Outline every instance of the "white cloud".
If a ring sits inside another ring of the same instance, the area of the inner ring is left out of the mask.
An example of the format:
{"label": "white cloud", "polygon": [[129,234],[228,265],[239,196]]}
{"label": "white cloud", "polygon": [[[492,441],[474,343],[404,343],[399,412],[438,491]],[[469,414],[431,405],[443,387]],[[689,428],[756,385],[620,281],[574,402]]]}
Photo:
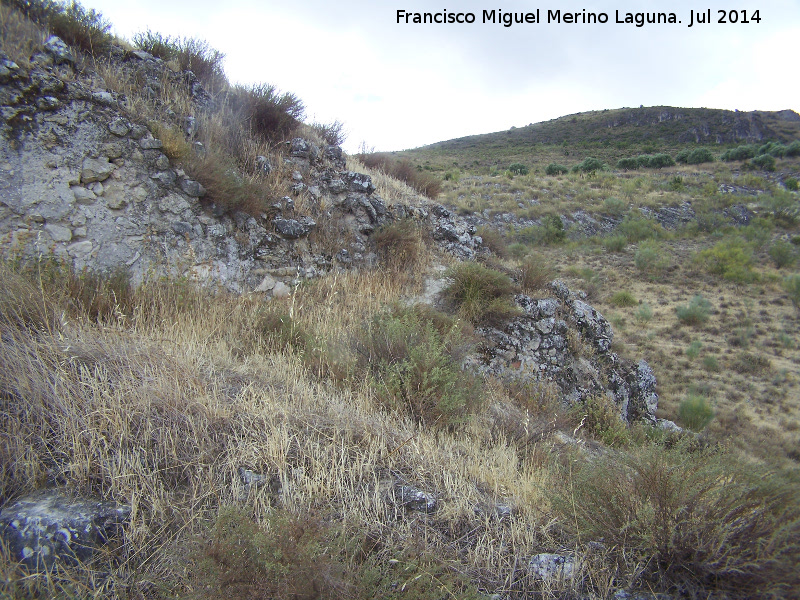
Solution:
{"label": "white cloud", "polygon": [[[795,47],[800,31],[800,5],[794,0],[762,0],[759,4],[761,23],[696,25],[688,29],[689,12],[698,6],[688,0],[586,0],[574,9],[609,13],[608,25],[548,24],[502,26],[498,24],[450,25],[398,25],[395,21],[397,2],[343,0],[335,3],[319,0],[293,2],[230,0],[226,3],[180,0],[167,3],[150,0],[85,0],[115,22],[117,32],[125,36],[149,28],[162,33],[203,38],[227,55],[226,70],[232,80],[244,83],[269,82],[304,99],[309,116],[324,122],[343,120],[350,133],[347,149],[354,150],[362,140],[381,149],[402,149],[449,138],[504,129],[580,111],[644,104],[775,110],[785,108],[800,109]],[[480,21],[482,10],[535,11],[535,3],[511,0],[493,8],[494,2],[461,1],[455,4],[403,0],[407,11],[473,11]],[[634,26],[613,24],[616,11],[675,12],[683,24]],[[565,10],[561,2],[538,6],[544,18],[548,8]]]}

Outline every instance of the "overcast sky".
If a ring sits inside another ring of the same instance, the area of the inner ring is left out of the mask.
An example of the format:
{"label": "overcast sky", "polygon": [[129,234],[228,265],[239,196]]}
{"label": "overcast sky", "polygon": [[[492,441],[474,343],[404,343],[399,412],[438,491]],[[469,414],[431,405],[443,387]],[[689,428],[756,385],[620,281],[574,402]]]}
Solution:
{"label": "overcast sky", "polygon": [[[84,0],[83,5],[97,9],[114,24],[114,33],[126,38],[148,29],[167,35],[200,37],[225,54],[225,70],[233,83],[270,83],[303,99],[309,120],[322,122],[343,121],[348,135],[345,150],[356,151],[362,142],[378,150],[401,150],[453,138],[517,127],[581,111],[644,105],[800,111],[800,0],[760,0],[750,3],[699,3],[685,0],[585,0],[581,3],[480,0],[453,2],[322,0]],[[413,12],[475,13],[474,24],[397,24],[397,9]],[[538,7],[542,23],[511,25],[482,23],[483,11],[535,12]],[[547,23],[548,10],[607,13],[607,24]],[[680,24],[615,24],[617,10],[623,20],[626,12],[675,13]],[[719,8],[746,10],[748,20],[757,8],[761,22],[719,24]],[[711,9],[711,23],[689,26],[692,11]]]}

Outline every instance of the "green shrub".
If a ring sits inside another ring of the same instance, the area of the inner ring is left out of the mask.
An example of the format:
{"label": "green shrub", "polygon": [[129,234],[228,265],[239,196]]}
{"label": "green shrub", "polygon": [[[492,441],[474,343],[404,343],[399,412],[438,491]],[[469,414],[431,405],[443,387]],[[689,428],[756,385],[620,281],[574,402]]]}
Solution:
{"label": "green shrub", "polygon": [[695,360],[699,355],[701,348],[702,350],[702,343],[696,340],[691,342],[685,351],[686,356],[691,360]]}
{"label": "green shrub", "polygon": [[593,173],[599,171],[603,171],[608,170],[608,166],[597,158],[588,157],[572,167],[571,171],[574,172]]}
{"label": "green shrub", "polygon": [[403,219],[385,225],[376,230],[372,236],[372,240],[375,245],[379,258],[392,269],[410,271],[417,269],[425,254],[425,248],[419,227],[410,219]]}
{"label": "green shrub", "polygon": [[654,240],[648,240],[641,243],[635,252],[634,261],[636,268],[644,274],[652,278],[659,276],[668,265],[669,260],[658,242]]}
{"label": "green shrub", "polygon": [[686,427],[696,432],[702,431],[711,421],[714,415],[713,410],[704,396],[690,393],[680,404],[678,414],[680,422]]}
{"label": "green shrub", "polygon": [[768,142],[757,149],[756,155],[768,155],[777,158],[781,158],[785,156],[787,150],[786,146],[780,143],[776,142]]}
{"label": "green shrub", "polygon": [[800,206],[796,195],[788,191],[780,190],[776,190],[769,194],[762,194],[759,199],[759,203],[765,208],[770,211],[774,219],[778,222],[788,226],[792,226],[800,220]]}
{"label": "green shrub", "polygon": [[620,307],[630,307],[638,305],[638,302],[635,298],[629,291],[622,290],[613,294],[609,300],[609,302],[615,306]]}
{"label": "green shrub", "polygon": [[709,319],[711,308],[711,303],[700,295],[695,295],[688,305],[681,305],[676,308],[676,313],[678,318],[681,323],[691,325],[700,325],[706,323]]}
{"label": "green shrub", "polygon": [[751,161],[752,164],[761,169],[767,171],[775,171],[775,158],[768,154],[763,154],[753,158]]}
{"label": "green shrub", "polygon": [[628,158],[624,158],[619,160],[616,165],[617,169],[624,170],[634,170],[640,167],[637,158],[633,157]]}
{"label": "green shrub", "polygon": [[514,289],[512,281],[504,274],[474,262],[469,261],[460,263],[449,269],[445,276],[453,280],[443,291],[444,300],[464,318],[475,325],[501,321],[519,312],[511,302]]}
{"label": "green shrub", "polygon": [[555,274],[554,270],[550,264],[544,258],[537,256],[530,256],[520,264],[518,274],[518,284],[522,292],[528,294],[534,293],[542,289],[554,278]]}
{"label": "green shrub", "polygon": [[800,274],[794,274],[786,277],[783,281],[783,286],[787,293],[796,310],[800,311]]}
{"label": "green shrub", "polygon": [[603,205],[604,211],[614,216],[621,216],[627,209],[627,204],[622,200],[614,197],[610,197],[605,199]]}
{"label": "green shrub", "polygon": [[707,355],[703,357],[703,365],[706,370],[710,372],[720,372],[720,366],[718,361],[716,357],[712,355]]}
{"label": "green shrub", "polygon": [[725,161],[740,161],[750,159],[756,156],[758,148],[752,144],[747,145],[743,145],[733,148],[727,150],[720,156],[720,160]]}
{"label": "green shrub", "polygon": [[627,238],[628,242],[633,243],[652,238],[657,238],[661,236],[663,232],[663,228],[658,222],[653,219],[646,218],[641,216],[635,217],[629,214],[620,224],[618,228],[619,232]]}
{"label": "green shrub", "polygon": [[459,322],[427,306],[418,305],[410,307],[395,307],[374,317],[361,333],[357,343],[358,367],[372,377],[380,400],[387,408],[409,413],[416,419],[429,425],[453,426],[463,422],[479,407],[481,400],[481,385],[478,379],[460,368],[471,343],[468,333]]}
{"label": "green shrub", "polygon": [[565,174],[569,171],[569,168],[563,165],[558,164],[554,163],[550,163],[545,170],[546,175],[550,175],[551,176]]}
{"label": "green shrub", "polygon": [[627,238],[623,235],[615,235],[604,238],[602,244],[605,249],[610,252],[623,252],[627,245]]}
{"label": "green shrub", "polygon": [[529,173],[529,169],[526,165],[519,163],[514,163],[509,166],[509,170],[512,174],[517,175],[526,175]]}
{"label": "green shrub", "polygon": [[739,283],[748,283],[757,280],[757,274],[751,270],[752,263],[753,249],[751,244],[738,237],[733,237],[722,241],[713,246],[698,253],[695,257],[695,262],[703,265],[709,273],[721,276],[725,279]]}
{"label": "green shrub", "polygon": [[636,579],[641,585],[669,589],[691,590],[694,597],[724,597],[728,598],[783,597],[787,591],[800,589],[800,574],[796,567],[800,559],[800,510],[796,501],[798,487],[759,467],[712,449],[699,449],[688,440],[666,446],[651,444],[632,448],[624,453],[609,453],[590,461],[563,461],[551,480],[555,482],[553,504],[567,533],[581,539],[602,540],[608,550],[604,558],[612,563],[616,578],[623,581]]}
{"label": "green shrub", "polygon": [[686,149],[679,151],[674,160],[679,163],[690,164],[700,164],[714,161],[714,156],[708,149],[702,148],[698,148],[691,150]]}
{"label": "green shrub", "polygon": [[783,240],[777,240],[768,250],[768,254],[778,269],[794,264],[797,258],[797,254],[793,245]]}
{"label": "green shrub", "polygon": [[653,315],[653,311],[648,303],[642,303],[636,313],[635,318],[640,325],[644,325],[652,319]]}
{"label": "green shrub", "polygon": [[569,412],[569,416],[576,426],[582,424],[582,429],[608,446],[615,447],[621,447],[629,445],[631,441],[630,431],[626,423],[623,419],[619,407],[606,395],[589,397],[585,402],[574,405]]}
{"label": "green shrub", "polygon": [[545,215],[542,219],[542,224],[539,229],[539,243],[544,245],[549,244],[555,244],[563,242],[566,236],[566,232],[561,217],[557,215]]}
{"label": "green shrub", "polygon": [[786,149],[785,156],[788,157],[796,157],[800,156],[800,140],[796,140],[789,145]]}
{"label": "green shrub", "polygon": [[787,190],[792,191],[796,191],[800,190],[800,185],[797,179],[793,177],[788,177],[784,180],[784,184]]}

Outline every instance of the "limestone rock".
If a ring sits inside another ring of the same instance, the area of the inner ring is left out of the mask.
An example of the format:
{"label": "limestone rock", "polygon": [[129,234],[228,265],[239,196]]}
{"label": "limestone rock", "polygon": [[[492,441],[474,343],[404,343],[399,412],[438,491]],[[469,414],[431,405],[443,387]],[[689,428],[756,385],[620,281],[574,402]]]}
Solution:
{"label": "limestone rock", "polygon": [[113,171],[117,168],[114,164],[110,163],[108,157],[97,158],[99,159],[87,158],[83,161],[81,176],[81,182],[85,184],[97,181],[103,181],[107,179]]}
{"label": "limestone rock", "polygon": [[307,236],[316,226],[316,222],[306,216],[299,219],[286,219],[277,217],[271,221],[277,233],[287,239],[296,239]]}
{"label": "limestone rock", "polygon": [[48,54],[52,56],[55,64],[67,64],[74,65],[76,59],[65,42],[58,37],[53,35],[46,40],[44,47]]}
{"label": "limestone rock", "polygon": [[436,496],[412,486],[397,483],[392,489],[390,493],[390,502],[405,509],[427,513],[435,512],[438,507]]}
{"label": "limestone rock", "polygon": [[87,561],[101,547],[115,537],[122,536],[122,529],[131,511],[130,507],[110,502],[88,499],[73,499],[57,490],[44,490],[19,499],[3,509],[0,519],[0,530],[13,558],[36,570],[48,570],[57,562]]}
{"label": "limestone rock", "polygon": [[573,558],[565,555],[549,553],[542,553],[534,556],[529,560],[528,570],[532,577],[548,582],[557,582],[572,578],[575,570],[575,563]]}

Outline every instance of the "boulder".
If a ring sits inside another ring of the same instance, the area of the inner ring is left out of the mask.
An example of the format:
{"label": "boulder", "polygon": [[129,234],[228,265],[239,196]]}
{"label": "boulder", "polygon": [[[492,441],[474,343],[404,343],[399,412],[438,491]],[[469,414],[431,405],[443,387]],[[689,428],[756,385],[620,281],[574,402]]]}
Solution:
{"label": "boulder", "polygon": [[275,217],[272,222],[273,226],[278,234],[287,239],[298,239],[307,236],[316,226],[316,222],[306,216],[299,219],[286,219],[279,217]]}
{"label": "boulder", "polygon": [[121,536],[123,527],[131,513],[130,506],[94,499],[75,499],[60,490],[43,490],[19,499],[4,508],[0,514],[0,532],[14,560],[20,561],[30,568],[39,571],[48,570],[56,563],[86,562],[100,548],[113,539]]}
{"label": "boulder", "polygon": [[56,64],[67,64],[74,65],[75,61],[75,57],[65,42],[58,37],[53,35],[47,39],[44,45],[45,50],[53,59]]}

